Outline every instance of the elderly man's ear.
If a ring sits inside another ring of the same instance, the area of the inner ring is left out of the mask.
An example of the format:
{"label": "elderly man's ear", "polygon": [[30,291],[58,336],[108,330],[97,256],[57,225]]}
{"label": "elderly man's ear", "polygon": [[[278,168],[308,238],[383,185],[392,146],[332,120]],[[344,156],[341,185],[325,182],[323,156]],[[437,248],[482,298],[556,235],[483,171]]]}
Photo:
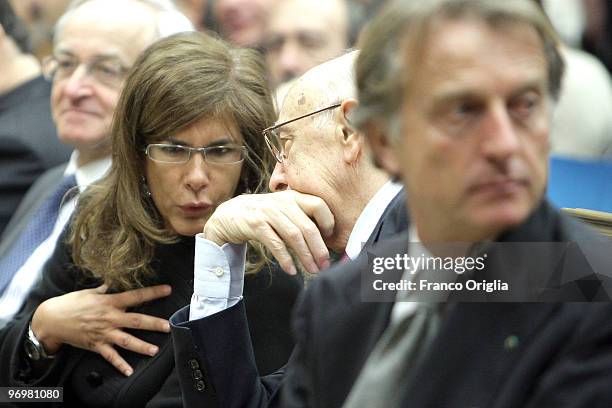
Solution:
{"label": "elderly man's ear", "polygon": [[391,141],[387,131],[383,131],[378,124],[370,122],[366,126],[365,132],[368,143],[372,152],[374,163],[377,167],[384,169],[393,179],[398,180],[400,179],[400,159],[398,156],[398,144]]}
{"label": "elderly man's ear", "polygon": [[363,136],[358,132],[357,132],[348,119],[350,111],[358,105],[358,101],[353,98],[349,98],[342,101],[339,111],[340,119],[339,121],[340,125],[337,129],[338,135],[341,139],[343,155],[343,160],[349,164],[353,164],[357,162],[363,153],[364,143]]}

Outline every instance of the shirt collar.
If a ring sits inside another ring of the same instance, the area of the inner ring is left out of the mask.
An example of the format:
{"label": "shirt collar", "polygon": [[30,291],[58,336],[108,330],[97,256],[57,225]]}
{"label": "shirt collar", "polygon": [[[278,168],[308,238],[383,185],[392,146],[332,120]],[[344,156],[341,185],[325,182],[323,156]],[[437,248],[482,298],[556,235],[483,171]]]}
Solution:
{"label": "shirt collar", "polygon": [[77,166],[78,158],[78,151],[74,150],[72,153],[68,164],[64,173],[65,176],[72,174],[74,174],[81,193],[87,186],[103,177],[109,169],[111,165],[111,156],[106,156],[102,158],[86,164],[82,166]]}
{"label": "shirt collar", "polygon": [[390,202],[395,198],[402,188],[401,184],[389,180],[382,186],[370,200],[358,218],[350,234],[345,251],[350,259],[355,259],[359,254],[363,246],[368,240]]}

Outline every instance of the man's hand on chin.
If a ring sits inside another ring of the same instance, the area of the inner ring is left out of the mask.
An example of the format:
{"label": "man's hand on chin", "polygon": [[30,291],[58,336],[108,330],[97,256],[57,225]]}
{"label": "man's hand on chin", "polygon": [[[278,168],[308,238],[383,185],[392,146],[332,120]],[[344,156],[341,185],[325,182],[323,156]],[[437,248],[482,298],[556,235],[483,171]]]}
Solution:
{"label": "man's hand on chin", "polygon": [[321,198],[311,195],[303,194],[293,190],[264,194],[241,195],[219,205],[204,226],[203,233],[204,237],[220,246],[226,243],[242,244],[251,240],[260,242],[270,251],[284,271],[292,275],[296,274],[296,268],[288,249],[297,257],[309,273],[316,273],[320,270],[329,267],[329,253],[322,237],[330,237],[334,229],[334,217],[326,203]]}

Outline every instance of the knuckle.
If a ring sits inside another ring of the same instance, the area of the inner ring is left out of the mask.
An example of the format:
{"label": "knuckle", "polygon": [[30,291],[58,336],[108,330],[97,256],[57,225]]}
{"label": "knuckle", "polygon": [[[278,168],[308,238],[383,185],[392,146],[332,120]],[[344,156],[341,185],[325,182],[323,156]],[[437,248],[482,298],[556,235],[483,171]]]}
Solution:
{"label": "knuckle", "polygon": [[303,229],[303,233],[306,237],[311,239],[316,238],[320,235],[319,230],[315,227],[311,225],[306,225]]}
{"label": "knuckle", "polygon": [[131,327],[137,329],[141,328],[142,326],[142,320],[138,317],[140,316],[133,316],[131,319]]}
{"label": "knuckle", "polygon": [[101,353],[102,357],[107,361],[113,365],[115,365],[115,357],[113,353],[109,350],[107,350],[102,352]]}
{"label": "knuckle", "polygon": [[296,229],[292,228],[291,227],[287,233],[287,237],[291,242],[296,244],[302,241],[302,235],[300,231]]}
{"label": "knuckle", "polygon": [[281,240],[275,239],[271,239],[270,242],[270,250],[280,253],[282,256],[286,249],[286,248],[284,244]]}
{"label": "knuckle", "polygon": [[128,348],[130,346],[131,342],[130,336],[124,335],[120,338],[119,343],[120,341],[120,346],[124,348]]}
{"label": "knuckle", "polygon": [[264,229],[267,224],[264,220],[264,215],[260,212],[256,212],[258,213],[253,214],[253,216],[248,218],[246,221],[247,226],[251,229],[256,231]]}
{"label": "knuckle", "polygon": [[96,314],[97,315],[95,319],[95,320],[105,324],[109,324],[112,323],[112,315],[107,310],[103,310]]}
{"label": "knuckle", "polygon": [[133,293],[134,300],[135,304],[140,304],[144,302],[145,300],[144,290],[135,290]]}

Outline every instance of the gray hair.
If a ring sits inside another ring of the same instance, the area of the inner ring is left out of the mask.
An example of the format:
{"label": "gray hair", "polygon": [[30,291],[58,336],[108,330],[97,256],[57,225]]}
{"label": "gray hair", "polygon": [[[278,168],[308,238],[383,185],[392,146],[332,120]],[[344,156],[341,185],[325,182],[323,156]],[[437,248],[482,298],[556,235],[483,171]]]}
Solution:
{"label": "gray hair", "polygon": [[[332,105],[346,99],[357,97],[357,90],[355,86],[354,73],[354,67],[360,51],[350,51],[343,55],[321,64],[308,71],[300,78],[298,82],[307,82],[315,87],[319,91],[320,97],[319,103],[321,108]],[[314,117],[314,122],[315,126],[320,128],[326,125],[333,116],[333,110],[328,110]]]}
{"label": "gray hair", "polygon": [[359,106],[352,112],[351,121],[358,129],[363,130],[368,123],[379,125],[386,130],[390,137],[397,137],[402,124],[400,112],[402,94],[407,86],[405,72],[410,71],[411,66],[403,66],[405,54],[401,51],[406,39],[421,39],[435,18],[458,19],[468,17],[475,17],[483,20],[494,27],[509,23],[525,23],[533,27],[541,38],[548,65],[549,94],[553,99],[557,99],[560,89],[564,65],[558,50],[558,38],[549,21],[540,9],[531,0],[430,0],[426,1],[410,0],[395,0],[387,5],[366,30],[362,39],[361,47],[362,51],[357,61],[356,72]]}
{"label": "gray hair", "polygon": [[[183,13],[182,14],[171,0],[133,0],[147,5],[156,12],[156,21],[155,40],[161,39],[180,32],[190,31],[194,31],[193,25]],[[92,0],[72,0],[66,9],[66,12],[60,17],[55,25],[53,39],[55,44],[63,28],[70,16],[77,8]]]}

